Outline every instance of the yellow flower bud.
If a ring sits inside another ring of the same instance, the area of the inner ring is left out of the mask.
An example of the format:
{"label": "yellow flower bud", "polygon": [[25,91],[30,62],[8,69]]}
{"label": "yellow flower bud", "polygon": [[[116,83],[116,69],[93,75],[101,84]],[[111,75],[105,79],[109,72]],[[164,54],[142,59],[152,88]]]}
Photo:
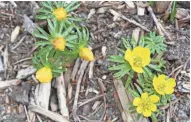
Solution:
{"label": "yellow flower bud", "polygon": [[66,43],[66,41],[63,37],[60,37],[56,38],[54,41],[53,39],[53,44],[55,48],[59,50],[64,51]]}
{"label": "yellow flower bud", "polygon": [[53,13],[58,21],[66,20],[67,16],[67,11],[63,8],[58,8],[54,10]]}
{"label": "yellow flower bud", "polygon": [[40,82],[45,83],[50,82],[52,79],[52,73],[50,68],[48,67],[44,67],[40,69],[36,72],[36,77]]}
{"label": "yellow flower bud", "polygon": [[92,61],[94,58],[93,52],[88,48],[80,48],[79,55],[81,58],[87,61]]}

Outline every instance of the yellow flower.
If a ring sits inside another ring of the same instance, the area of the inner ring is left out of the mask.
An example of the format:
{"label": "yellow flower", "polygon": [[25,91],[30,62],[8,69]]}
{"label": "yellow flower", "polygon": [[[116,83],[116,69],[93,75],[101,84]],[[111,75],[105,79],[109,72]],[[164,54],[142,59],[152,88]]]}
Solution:
{"label": "yellow flower", "polygon": [[54,10],[53,13],[58,21],[66,20],[67,16],[67,11],[63,8],[58,8]]}
{"label": "yellow flower", "polygon": [[54,41],[53,39],[53,44],[55,48],[59,50],[64,51],[66,43],[66,41],[63,37],[60,37],[56,38]]}
{"label": "yellow flower", "polygon": [[48,67],[44,67],[40,69],[36,72],[36,77],[40,82],[45,83],[50,82],[52,79],[52,73],[50,68]]}
{"label": "yellow flower", "polygon": [[88,48],[80,48],[79,52],[79,56],[83,59],[87,61],[92,61],[94,58],[93,52]]}
{"label": "yellow flower", "polygon": [[133,105],[138,107],[136,109],[137,113],[142,114],[146,117],[152,116],[151,115],[151,113],[156,111],[157,110],[157,106],[153,103],[155,103],[159,101],[159,97],[155,95],[148,96],[148,95],[147,91],[146,93],[142,93],[141,96],[142,97],[136,97],[133,101]]}
{"label": "yellow flower", "polygon": [[125,55],[124,57],[126,61],[128,61],[134,71],[139,73],[143,73],[143,67],[144,67],[149,64],[151,59],[150,58],[150,50],[148,48],[144,48],[140,46],[136,47],[131,51],[130,49],[128,49],[126,50]]}
{"label": "yellow flower", "polygon": [[174,88],[176,85],[176,83],[174,79],[172,78],[166,79],[166,76],[162,74],[162,75],[157,76],[159,77],[154,77],[153,81],[153,85],[155,89],[157,92],[158,93],[162,95],[167,94],[172,94],[174,92]]}

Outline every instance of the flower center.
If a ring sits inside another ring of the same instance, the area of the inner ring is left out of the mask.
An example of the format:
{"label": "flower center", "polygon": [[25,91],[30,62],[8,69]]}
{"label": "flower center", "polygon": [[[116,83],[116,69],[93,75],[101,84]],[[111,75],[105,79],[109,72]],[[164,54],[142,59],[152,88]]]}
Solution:
{"label": "flower center", "polygon": [[63,8],[58,8],[54,10],[53,13],[57,19],[57,20],[61,21],[62,20],[66,20],[67,16],[67,11]]}
{"label": "flower center", "polygon": [[164,92],[164,90],[166,86],[166,84],[164,83],[162,83],[157,86],[157,90],[160,91]]}
{"label": "flower center", "polygon": [[150,109],[151,104],[149,103],[151,103],[149,99],[142,99],[142,101],[140,105],[143,111],[147,110],[151,110]]}
{"label": "flower center", "polygon": [[133,58],[133,64],[138,67],[142,66],[142,58],[140,56],[136,56],[134,57]]}

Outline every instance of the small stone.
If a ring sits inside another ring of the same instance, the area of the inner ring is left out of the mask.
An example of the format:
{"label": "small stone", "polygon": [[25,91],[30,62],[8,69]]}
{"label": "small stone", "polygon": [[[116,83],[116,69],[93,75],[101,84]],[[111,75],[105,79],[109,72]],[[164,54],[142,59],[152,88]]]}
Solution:
{"label": "small stone", "polygon": [[107,78],[107,75],[103,75],[102,78],[104,80],[108,79]]}

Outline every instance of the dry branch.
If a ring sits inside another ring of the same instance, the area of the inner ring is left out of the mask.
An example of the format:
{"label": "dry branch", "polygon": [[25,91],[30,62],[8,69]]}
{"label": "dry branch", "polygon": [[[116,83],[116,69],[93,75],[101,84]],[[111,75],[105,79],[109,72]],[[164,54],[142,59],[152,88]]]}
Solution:
{"label": "dry branch", "polygon": [[77,73],[80,62],[80,59],[78,58],[75,63],[71,76],[71,77],[74,82],[76,74]]}
{"label": "dry branch", "polygon": [[0,82],[0,89],[4,89],[11,86],[17,85],[21,83],[21,80],[17,79],[12,79],[14,80],[1,81]]}
{"label": "dry branch", "polygon": [[128,22],[133,24],[139,27],[148,32],[150,32],[150,30],[149,30],[145,27],[134,20],[132,20],[117,12],[112,9],[110,9],[110,12],[115,16],[117,17],[115,18],[120,17],[125,20],[128,21]]}
{"label": "dry branch", "polygon": [[47,117],[55,121],[60,122],[69,122],[69,120],[68,120],[62,116],[58,114],[45,109],[36,105],[29,105],[28,108],[33,112],[35,112],[42,115]]}
{"label": "dry branch", "polygon": [[68,109],[66,103],[66,90],[64,81],[63,72],[57,79],[56,77],[56,82],[57,92],[58,100],[60,112],[64,117],[69,118],[69,114]]}
{"label": "dry branch", "polygon": [[82,78],[84,74],[84,72],[88,64],[88,62],[87,61],[83,61],[81,64],[81,66],[78,72],[79,76],[77,81],[76,90],[74,101],[73,108],[73,116],[75,121],[80,121],[79,117],[77,115],[77,106],[79,94],[81,81],[82,81]]}
{"label": "dry branch", "polygon": [[162,26],[158,21],[151,7],[149,5],[148,10],[150,13],[156,25],[160,35],[164,36],[165,35],[170,41],[171,39],[171,37],[170,36]]}

